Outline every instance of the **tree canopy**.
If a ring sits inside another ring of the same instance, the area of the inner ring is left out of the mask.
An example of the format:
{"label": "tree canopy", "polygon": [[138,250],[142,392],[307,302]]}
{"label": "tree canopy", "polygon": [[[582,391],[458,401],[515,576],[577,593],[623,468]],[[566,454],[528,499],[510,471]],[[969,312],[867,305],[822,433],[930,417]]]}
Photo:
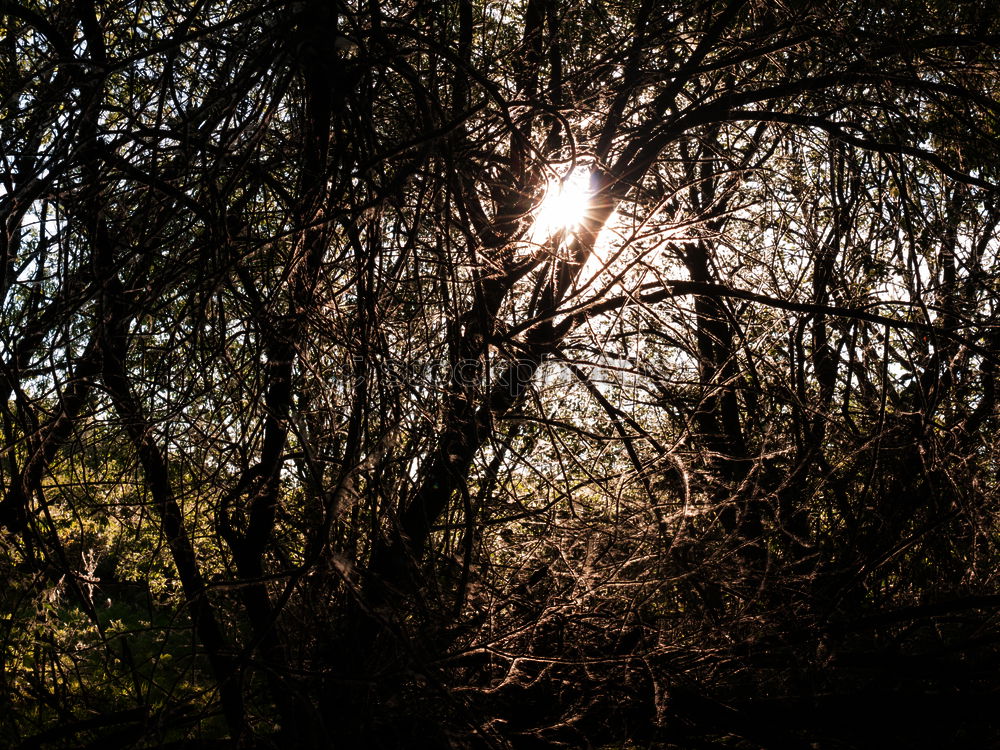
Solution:
{"label": "tree canopy", "polygon": [[274,0],[4,0],[0,44],[0,445],[0,744],[21,748],[518,747],[962,747],[998,741],[989,716],[1000,689],[997,373],[1000,362],[1000,10],[981,2],[542,0]]}

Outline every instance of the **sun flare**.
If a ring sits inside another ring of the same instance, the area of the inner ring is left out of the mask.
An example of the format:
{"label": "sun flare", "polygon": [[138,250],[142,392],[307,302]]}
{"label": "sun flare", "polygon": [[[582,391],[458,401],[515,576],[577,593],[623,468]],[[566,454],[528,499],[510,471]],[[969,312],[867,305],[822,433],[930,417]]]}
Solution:
{"label": "sun flare", "polygon": [[544,242],[560,231],[571,232],[583,221],[593,193],[591,182],[591,172],[587,170],[575,170],[563,178],[552,179],[546,186],[545,195],[537,210],[532,230],[532,237],[535,242]]}

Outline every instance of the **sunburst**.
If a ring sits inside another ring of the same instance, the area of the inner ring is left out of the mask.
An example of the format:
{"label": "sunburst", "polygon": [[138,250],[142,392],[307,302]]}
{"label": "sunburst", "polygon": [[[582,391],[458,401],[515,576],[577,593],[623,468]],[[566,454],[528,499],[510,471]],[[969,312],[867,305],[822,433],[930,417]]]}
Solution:
{"label": "sunburst", "polygon": [[534,223],[532,227],[532,238],[535,242],[542,243],[558,233],[572,233],[583,221],[589,208],[593,192],[590,169],[577,169],[561,178],[551,180],[546,187],[544,198],[536,210]]}

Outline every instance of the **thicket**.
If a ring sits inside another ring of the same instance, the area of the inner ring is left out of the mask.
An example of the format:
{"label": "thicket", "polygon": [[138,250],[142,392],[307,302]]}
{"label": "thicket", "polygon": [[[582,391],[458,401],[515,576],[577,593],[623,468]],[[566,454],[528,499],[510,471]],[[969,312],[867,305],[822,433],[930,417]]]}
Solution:
{"label": "thicket", "polygon": [[[0,745],[21,748],[515,747],[850,748],[988,746],[1000,740],[991,721],[999,697],[997,368],[1000,363],[998,11],[983,2],[532,0],[491,1],[9,0],[0,5],[0,392]],[[576,217],[550,208],[560,187],[575,188]]]}

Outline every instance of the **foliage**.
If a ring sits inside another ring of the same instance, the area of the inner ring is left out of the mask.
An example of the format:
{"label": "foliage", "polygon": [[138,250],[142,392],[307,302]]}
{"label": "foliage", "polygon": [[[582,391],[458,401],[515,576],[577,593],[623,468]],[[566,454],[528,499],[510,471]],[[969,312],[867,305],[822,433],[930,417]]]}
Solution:
{"label": "foliage", "polygon": [[[999,363],[998,11],[977,2],[568,2],[541,0],[364,3],[136,0],[7,0],[2,9],[0,155],[0,377],[3,441],[0,510],[0,743],[14,747],[873,747],[996,743],[988,718],[998,690],[997,369]],[[581,216],[564,227],[533,227],[544,195],[581,178],[592,190]]]}

